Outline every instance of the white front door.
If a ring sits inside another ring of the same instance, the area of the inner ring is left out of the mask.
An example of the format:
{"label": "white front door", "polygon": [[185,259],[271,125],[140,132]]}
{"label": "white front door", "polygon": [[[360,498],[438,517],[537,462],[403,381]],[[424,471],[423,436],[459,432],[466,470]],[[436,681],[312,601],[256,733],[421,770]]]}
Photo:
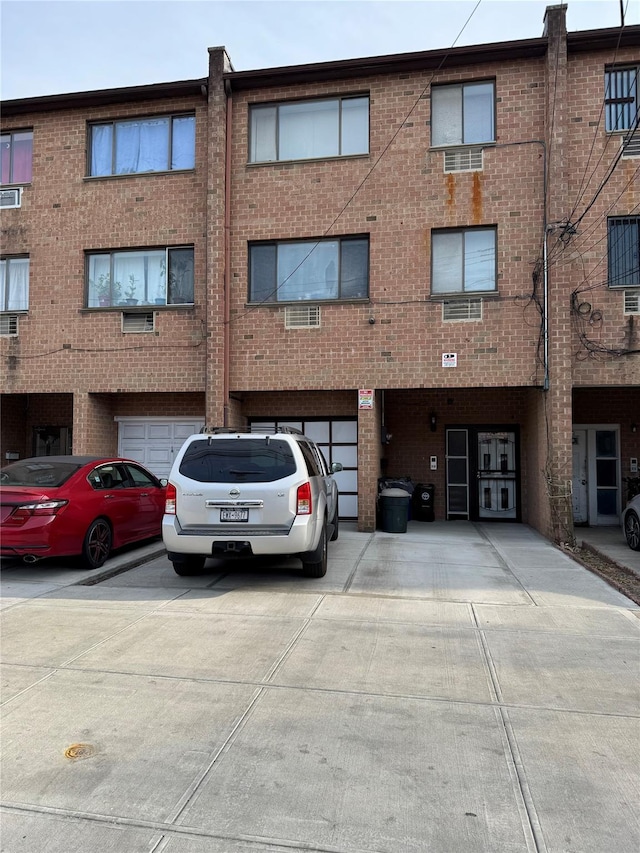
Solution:
{"label": "white front door", "polygon": [[187,436],[199,432],[204,423],[204,419],[195,418],[189,419],[177,418],[171,419],[150,417],[144,418],[131,418],[125,417],[116,419],[119,423],[118,455],[140,462],[159,478],[168,478],[173,461]]}
{"label": "white front door", "polygon": [[[587,523],[592,526],[601,525],[618,525],[621,502],[621,484],[619,438],[619,425],[614,424],[580,425],[573,426],[574,443],[573,448],[574,523]],[[586,516],[584,509],[577,502],[575,490],[586,490]],[[576,441],[576,435],[579,442],[584,440],[584,466],[582,462],[582,451]],[[578,516],[574,515],[578,504]],[[583,487],[582,480],[586,481]],[[579,437],[584,434],[584,439]]]}

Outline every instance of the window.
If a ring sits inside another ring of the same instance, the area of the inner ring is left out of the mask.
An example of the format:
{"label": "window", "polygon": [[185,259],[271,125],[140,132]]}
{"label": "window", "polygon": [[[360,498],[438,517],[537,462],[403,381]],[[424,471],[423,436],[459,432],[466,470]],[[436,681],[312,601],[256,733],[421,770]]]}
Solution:
{"label": "window", "polygon": [[369,153],[369,98],[364,96],[253,106],[250,110],[250,162],[266,162],[333,157]]}
{"label": "window", "polygon": [[89,176],[105,176],[187,169],[193,169],[195,164],[195,116],[191,115],[161,116],[90,125],[90,145]]}
{"label": "window", "polygon": [[107,307],[125,305],[163,305],[192,304],[194,300],[194,251],[192,247],[154,249],[91,253],[87,254],[87,307]]}
{"label": "window", "polygon": [[475,228],[461,231],[440,231],[432,232],[432,273],[431,290],[432,294],[445,293],[463,293],[483,291],[494,291],[496,287],[496,228]]}
{"label": "window", "polygon": [[452,85],[433,87],[431,94],[431,129],[433,146],[476,144],[495,141],[494,103],[495,99],[495,86],[493,82],[483,82],[458,85]]}
{"label": "window", "polygon": [[32,178],[32,163],[33,131],[21,131],[19,132],[3,133],[0,137],[1,159],[1,184],[28,183]]}
{"label": "window", "polygon": [[250,246],[249,301],[262,303],[329,300],[364,298],[368,297],[368,271],[369,241],[367,237],[325,240],[254,244]]}
{"label": "window", "polygon": [[607,131],[629,130],[637,126],[638,120],[638,87],[639,67],[605,71],[605,125]]}
{"label": "window", "polygon": [[610,287],[631,286],[640,286],[640,217],[617,217],[608,219],[608,283]]}
{"label": "window", "polygon": [[29,258],[22,257],[20,258],[8,258],[0,260],[0,311],[28,311],[29,297]]}

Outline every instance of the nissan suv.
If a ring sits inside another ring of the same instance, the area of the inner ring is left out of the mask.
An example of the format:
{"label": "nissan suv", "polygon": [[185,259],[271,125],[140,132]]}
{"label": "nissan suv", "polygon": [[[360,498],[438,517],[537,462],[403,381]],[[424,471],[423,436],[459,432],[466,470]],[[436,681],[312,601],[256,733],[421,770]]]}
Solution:
{"label": "nissan suv", "polygon": [[166,491],[166,503],[162,526],[163,541],[177,575],[195,574],[202,570],[207,557],[242,557],[266,555],[291,555],[300,557],[304,576],[317,578],[325,575],[327,568],[327,541],[338,539],[338,490],[332,474],[343,469],[341,463],[334,463],[330,472],[322,452],[313,441],[293,428],[282,427],[274,431],[204,427],[201,432],[187,438],[174,460]]}

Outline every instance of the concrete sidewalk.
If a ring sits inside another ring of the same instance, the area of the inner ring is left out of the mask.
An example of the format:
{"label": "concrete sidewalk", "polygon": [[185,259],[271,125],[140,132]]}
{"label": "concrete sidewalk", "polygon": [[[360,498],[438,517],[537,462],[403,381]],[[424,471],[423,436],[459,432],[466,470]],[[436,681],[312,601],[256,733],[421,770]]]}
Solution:
{"label": "concrete sidewalk", "polygon": [[302,578],[298,560],[272,561],[269,566],[210,562],[207,572],[195,578],[178,578],[164,555],[105,580],[38,568],[8,572],[2,619],[2,853],[59,853],[165,851],[169,853],[281,853],[305,850],[338,853],[534,853],[636,853],[640,847],[640,608],[526,526],[410,522],[407,534],[359,533],[345,525],[330,549],[329,572],[320,580]]}

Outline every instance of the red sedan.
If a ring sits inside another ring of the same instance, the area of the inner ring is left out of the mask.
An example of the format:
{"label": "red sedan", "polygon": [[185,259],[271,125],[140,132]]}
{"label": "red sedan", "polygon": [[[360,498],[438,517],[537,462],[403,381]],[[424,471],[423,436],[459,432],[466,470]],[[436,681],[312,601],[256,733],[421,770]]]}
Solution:
{"label": "red sedan", "polygon": [[80,556],[84,566],[95,569],[103,564],[113,549],[138,541],[160,536],[165,502],[165,481],[161,481],[137,462],[116,458],[68,456],[26,458],[0,468],[0,556],[22,557],[29,564],[45,557]]}

